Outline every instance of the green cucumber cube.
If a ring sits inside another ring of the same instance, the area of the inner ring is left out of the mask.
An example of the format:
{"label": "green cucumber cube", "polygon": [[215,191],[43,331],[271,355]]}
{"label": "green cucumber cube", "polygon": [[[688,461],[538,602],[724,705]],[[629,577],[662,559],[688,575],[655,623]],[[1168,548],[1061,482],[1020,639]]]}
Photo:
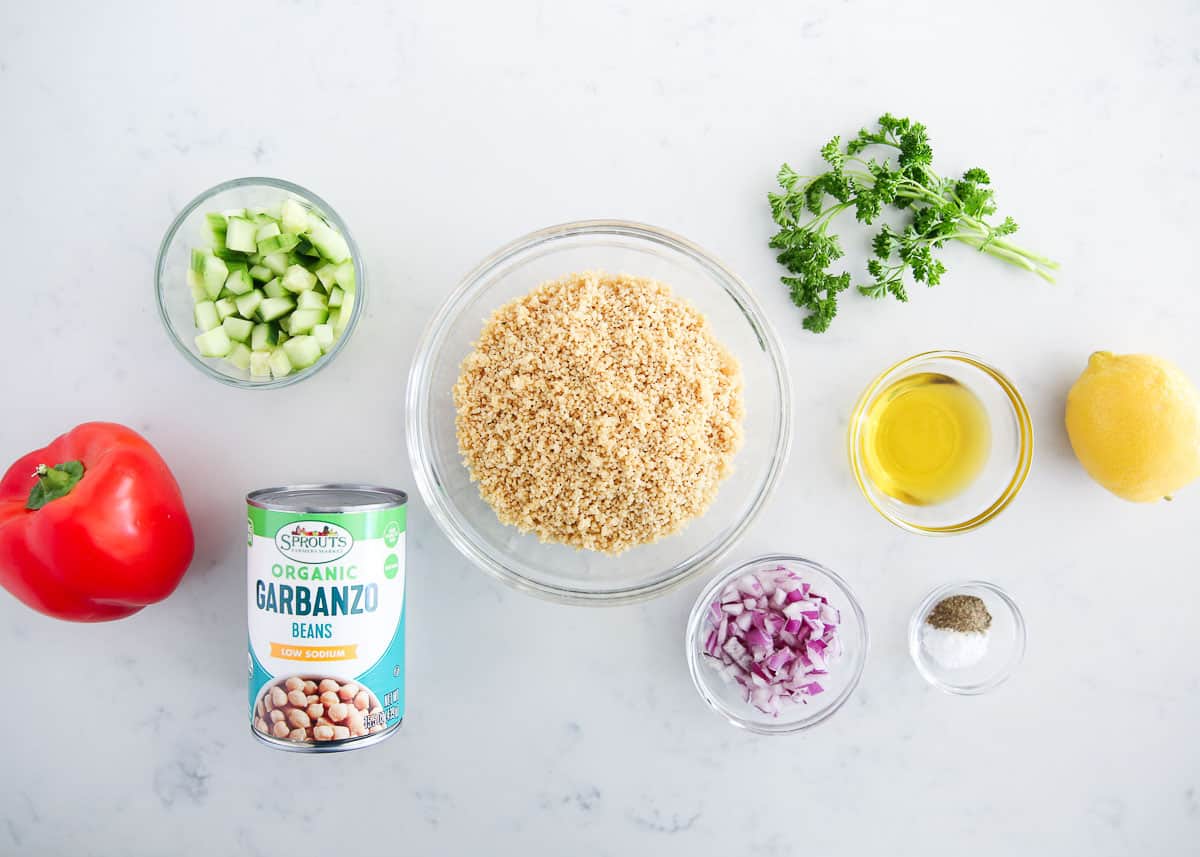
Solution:
{"label": "green cucumber cube", "polygon": [[194,311],[194,318],[197,329],[206,332],[220,326],[221,322],[219,314],[213,301],[204,300],[195,304]]}
{"label": "green cucumber cube", "polygon": [[312,290],[308,290],[300,293],[297,299],[297,309],[326,309],[328,305],[326,297],[318,291]]}
{"label": "green cucumber cube", "polygon": [[249,269],[249,273],[252,279],[264,282],[268,282],[274,277],[274,273],[268,268],[262,265],[256,264]]}
{"label": "green cucumber cube", "polygon": [[282,278],[282,285],[291,292],[300,293],[312,289],[316,283],[316,276],[300,265],[290,265]]}
{"label": "green cucumber cube", "polygon": [[292,336],[309,333],[316,324],[326,323],[329,314],[323,309],[298,309],[288,318],[287,332]]}
{"label": "green cucumber cube", "polygon": [[277,344],[278,328],[275,323],[263,323],[255,324],[251,335],[250,344],[253,351],[271,351]]}
{"label": "green cucumber cube", "polygon": [[351,318],[355,297],[354,293],[346,293],[343,298],[342,306],[338,308],[338,317],[334,323],[334,330],[336,335],[340,336]]}
{"label": "green cucumber cube", "polygon": [[288,334],[283,330],[279,329],[276,340],[276,346],[282,346],[289,338]]}
{"label": "green cucumber cube", "polygon": [[283,285],[280,279],[276,277],[264,285],[263,290],[266,297],[277,298],[291,295]]}
{"label": "green cucumber cube", "polygon": [[248,256],[245,252],[236,251],[223,247],[215,247],[212,252],[214,256],[228,263],[239,262],[247,262]]}
{"label": "green cucumber cube", "polygon": [[342,306],[344,297],[344,293],[341,287],[335,285],[330,292],[328,302],[328,306],[331,308],[336,308]]}
{"label": "green cucumber cube", "polygon": [[281,234],[278,224],[273,220],[268,219],[258,227],[255,236],[255,241],[260,242],[268,238],[274,237]]}
{"label": "green cucumber cube", "polygon": [[252,319],[265,297],[264,292],[258,289],[252,289],[251,291],[236,298],[234,302],[239,315],[246,319]]}
{"label": "green cucumber cube", "polygon": [[308,227],[308,208],[294,199],[289,198],[284,200],[281,207],[281,228],[283,232],[291,234],[298,234],[306,231]]}
{"label": "green cucumber cube", "polygon": [[263,300],[259,308],[259,316],[264,322],[271,321],[278,319],[295,309],[295,301],[290,297],[270,297]]}
{"label": "green cucumber cube", "polygon": [[[220,294],[229,275],[229,270],[225,262],[210,254],[201,254],[200,267],[199,273],[202,279],[206,293],[210,300],[215,300]],[[193,255],[193,269],[195,269],[196,259]]]}
{"label": "green cucumber cube", "polygon": [[253,289],[253,282],[247,270],[243,266],[242,268],[232,269],[224,284],[226,290],[234,295],[243,295],[249,292]]}
{"label": "green cucumber cube", "polygon": [[254,323],[248,320],[234,316],[228,316],[222,320],[222,326],[229,338],[240,343],[244,343],[248,341],[252,333]]}
{"label": "green cucumber cube", "polygon": [[292,361],[288,360],[288,354],[281,348],[276,348],[271,354],[270,358],[266,363],[271,369],[271,376],[277,378],[281,378],[292,372]]}
{"label": "green cucumber cube", "polygon": [[311,257],[315,264],[320,264],[322,260],[318,251],[306,238],[302,237],[296,246],[295,252],[306,257]]}
{"label": "green cucumber cube", "polygon": [[270,355],[268,363],[272,376],[278,378],[288,375],[292,370],[292,365],[287,354],[282,348],[276,348]]}
{"label": "green cucumber cube", "polygon": [[349,257],[349,248],[343,237],[322,219],[315,215],[310,215],[309,219],[308,240],[320,253],[325,258],[336,263],[341,262]]}
{"label": "green cucumber cube", "polygon": [[242,342],[234,342],[229,353],[225,359],[234,366],[242,370],[248,370],[252,354],[251,350]]}
{"label": "green cucumber cube", "polygon": [[315,337],[310,335],[304,335],[291,338],[281,348],[286,354],[291,366],[297,369],[304,369],[316,363],[322,355],[321,347]]}
{"label": "green cucumber cube", "polygon": [[223,214],[214,212],[206,214],[206,221],[213,243],[218,246],[224,246],[227,232],[227,220]]}
{"label": "green cucumber cube", "polygon": [[189,268],[186,274],[186,278],[194,303],[196,303],[209,299],[202,279],[197,272]]}
{"label": "green cucumber cube", "polygon": [[336,281],[335,276],[336,266],[329,263],[322,263],[314,272],[327,293],[331,288],[335,286]]}
{"label": "green cucumber cube", "polygon": [[195,344],[201,356],[213,358],[224,357],[232,350],[232,343],[225,331],[222,327],[218,326],[195,337]]}
{"label": "green cucumber cube", "polygon": [[312,335],[317,341],[320,346],[323,353],[327,352],[331,349],[335,339],[333,328],[329,323],[315,325],[312,330]]}
{"label": "green cucumber cube", "polygon": [[256,226],[252,221],[239,217],[233,217],[228,220],[228,224],[225,244],[229,249],[245,253],[252,253],[256,251],[256,243],[255,238]]}
{"label": "green cucumber cube", "polygon": [[228,298],[223,298],[215,302],[215,308],[219,318],[223,321],[228,317],[236,315],[237,311],[233,300]]}
{"label": "green cucumber cube", "polygon": [[262,264],[278,276],[283,276],[286,272],[288,265],[286,253],[282,252],[263,255]]}
{"label": "green cucumber cube", "polygon": [[356,277],[354,265],[352,260],[346,260],[337,266],[335,277],[337,284],[342,287],[343,291],[347,293],[354,293],[356,290]]}
{"label": "green cucumber cube", "polygon": [[270,352],[264,351],[255,351],[251,353],[249,364],[249,370],[251,377],[258,378],[265,378],[271,376],[271,372],[269,362],[271,356]]}
{"label": "green cucumber cube", "polygon": [[299,240],[295,235],[285,234],[281,234],[265,238],[257,244],[258,252],[266,256],[276,254],[289,252],[296,246]]}

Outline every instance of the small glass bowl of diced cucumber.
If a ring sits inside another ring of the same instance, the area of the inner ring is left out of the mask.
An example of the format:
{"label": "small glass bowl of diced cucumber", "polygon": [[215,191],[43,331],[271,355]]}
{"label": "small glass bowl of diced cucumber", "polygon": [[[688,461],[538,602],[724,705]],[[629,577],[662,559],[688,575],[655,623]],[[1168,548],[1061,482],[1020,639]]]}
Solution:
{"label": "small glass bowl of diced cucumber", "polygon": [[362,310],[363,264],[348,228],[332,208],[312,192],[289,182],[272,178],[240,178],[220,184],[194,198],[175,219],[163,240],[156,266],[156,292],[160,314],[173,341],[188,360],[215,379],[234,387],[276,388],[306,378],[330,362],[348,340]]}

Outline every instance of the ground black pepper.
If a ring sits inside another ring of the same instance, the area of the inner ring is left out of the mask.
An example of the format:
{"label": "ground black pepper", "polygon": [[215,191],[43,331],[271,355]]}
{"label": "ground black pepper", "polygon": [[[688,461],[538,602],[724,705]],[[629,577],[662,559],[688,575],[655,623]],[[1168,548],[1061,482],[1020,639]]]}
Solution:
{"label": "ground black pepper", "polygon": [[977,596],[960,594],[947,597],[938,602],[926,617],[926,623],[935,628],[952,630],[967,633],[985,633],[990,627],[992,618],[983,600]]}

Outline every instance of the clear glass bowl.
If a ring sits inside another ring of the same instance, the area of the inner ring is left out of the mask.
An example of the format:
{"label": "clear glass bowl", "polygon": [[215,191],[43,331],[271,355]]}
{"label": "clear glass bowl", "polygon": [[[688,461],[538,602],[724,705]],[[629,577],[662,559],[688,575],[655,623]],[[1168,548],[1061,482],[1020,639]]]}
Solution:
{"label": "clear glass bowl", "polygon": [[[945,585],[934,590],[918,605],[909,622],[908,639],[910,655],[918,671],[927,682],[944,692],[961,695],[980,695],[1005,682],[1023,659],[1026,645],[1026,626],[1020,609],[1010,596],[997,585],[982,581],[968,581]],[[930,612],[944,598],[959,594],[977,596],[984,601],[993,621],[988,632],[988,646],[986,654],[979,663],[965,668],[946,669],[928,655],[922,644],[922,629]]]}
{"label": "clear glass bowl", "polygon": [[[835,714],[852,695],[861,678],[869,646],[869,638],[865,616],[859,603],[847,583],[830,569],[802,557],[782,554],[757,557],[730,570],[712,580],[699,595],[690,613],[685,636],[688,667],[696,689],[709,707],[735,726],[764,735],[790,734],[815,726]],[[843,656],[830,664],[829,675],[820,677],[826,691],[801,703],[786,704],[777,718],[762,712],[747,701],[740,685],[724,681],[703,651],[709,628],[707,620],[708,607],[728,584],[746,574],[769,570],[780,565],[794,571],[819,594],[824,595],[841,614],[840,634],[843,647]]]}
{"label": "clear glass bowl", "polygon": [[[158,311],[171,341],[187,360],[211,378],[234,387],[256,389],[278,388],[304,380],[332,362],[349,340],[363,311],[366,280],[361,254],[346,224],[328,203],[303,187],[281,179],[261,177],[245,177],[224,182],[203,192],[188,203],[170,225],[161,243],[155,268],[155,286]],[[356,297],[349,321],[329,352],[309,368],[279,378],[253,379],[246,370],[239,369],[222,359],[201,357],[195,344],[194,304],[186,279],[192,249],[211,247],[205,216],[209,212],[240,208],[276,206],[289,196],[324,215],[344,237],[351,251],[356,277]]]}
{"label": "clear glass bowl", "polygon": [[[948,535],[972,530],[991,520],[1007,507],[1021,490],[1029,471],[1033,453],[1033,427],[1026,405],[1014,384],[1002,373],[979,358],[962,352],[941,350],[922,353],[897,363],[874,380],[862,394],[851,416],[848,437],[848,448],[852,471],[861,490],[873,507],[894,524],[912,532],[929,535]],[[991,445],[989,457],[980,475],[960,494],[942,503],[924,506],[907,504],[882,492],[872,481],[864,465],[863,444],[868,412],[879,395],[900,379],[924,372],[944,374],[953,378],[973,392],[984,405],[991,430]]]}
{"label": "clear glass bowl", "polygon": [[[737,277],[707,253],[682,238],[656,228],[623,221],[589,221],[550,227],[519,239],[489,256],[459,284],[430,322],[421,338],[410,374],[407,402],[407,440],[416,483],[435,520],[454,545],[486,572],[523,591],[560,602],[580,604],[628,603],[660,594],[720,559],[744,532],[776,485],[790,442],[792,401],[780,343],[757,303]],[[549,280],[589,268],[660,279],[707,316],[718,339],[740,360],[745,382],[744,444],[734,460],[735,471],[720,485],[718,496],[705,515],[690,522],[682,531],[653,544],[636,547],[617,557],[542,542],[503,523],[481,498],[458,452],[452,391],[463,362],[492,310]]]}

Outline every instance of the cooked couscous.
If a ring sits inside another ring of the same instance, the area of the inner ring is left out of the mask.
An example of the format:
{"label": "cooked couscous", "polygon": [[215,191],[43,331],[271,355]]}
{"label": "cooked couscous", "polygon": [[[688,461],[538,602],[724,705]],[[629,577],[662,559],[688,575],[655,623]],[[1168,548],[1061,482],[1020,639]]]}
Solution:
{"label": "cooked couscous", "polygon": [[454,391],[458,445],[473,480],[500,520],[547,541],[614,554],[674,533],[710,506],[742,440],[742,380],[738,361],[716,340],[706,318],[662,283],[644,278],[587,271],[548,282],[497,309],[486,323],[472,353],[464,360]]}

